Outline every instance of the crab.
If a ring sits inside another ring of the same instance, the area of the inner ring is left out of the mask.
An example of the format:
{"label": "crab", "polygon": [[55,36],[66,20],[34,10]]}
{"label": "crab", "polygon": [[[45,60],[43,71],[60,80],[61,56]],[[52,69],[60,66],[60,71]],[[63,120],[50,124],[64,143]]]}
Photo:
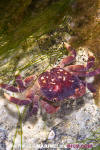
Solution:
{"label": "crab", "polygon": [[64,44],[66,48],[70,53],[70,55],[61,60],[59,64],[55,67],[45,72],[41,73],[38,77],[38,78],[34,75],[32,75],[28,77],[23,80],[22,79],[21,75],[17,75],[16,78],[16,82],[17,84],[16,88],[15,86],[2,83],[0,86],[1,88],[12,92],[19,93],[25,97],[21,99],[16,97],[11,96],[8,94],[4,92],[4,96],[11,102],[18,105],[30,105],[31,107],[30,111],[30,115],[37,114],[39,106],[39,103],[46,112],[50,114],[55,113],[60,109],[60,107],[59,103],[64,101],[66,99],[77,99],[82,96],[85,95],[86,91],[86,86],[91,92],[95,93],[95,89],[91,83],[87,83],[84,79],[85,77],[89,77],[94,76],[100,74],[100,68],[97,69],[93,71],[89,71],[90,68],[94,65],[95,59],[93,55],[88,54],[88,60],[86,65],[75,65],[71,64],[75,61],[76,56],[76,52],[68,43],[64,43]]}

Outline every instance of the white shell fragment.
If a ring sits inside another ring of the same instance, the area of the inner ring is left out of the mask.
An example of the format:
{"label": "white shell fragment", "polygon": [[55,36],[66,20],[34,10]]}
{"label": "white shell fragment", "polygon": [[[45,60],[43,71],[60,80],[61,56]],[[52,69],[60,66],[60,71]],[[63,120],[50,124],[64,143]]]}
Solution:
{"label": "white shell fragment", "polygon": [[51,130],[48,136],[48,140],[53,140],[55,137],[55,132],[52,130]]}

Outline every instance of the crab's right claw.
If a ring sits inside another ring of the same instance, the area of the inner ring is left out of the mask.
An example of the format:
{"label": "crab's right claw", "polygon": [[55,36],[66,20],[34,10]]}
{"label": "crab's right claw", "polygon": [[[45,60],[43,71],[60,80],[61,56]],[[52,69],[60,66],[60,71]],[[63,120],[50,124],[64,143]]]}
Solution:
{"label": "crab's right claw", "polygon": [[55,107],[49,104],[45,101],[41,100],[41,104],[44,109],[45,109],[48,114],[52,114],[57,112],[60,108],[61,107]]}

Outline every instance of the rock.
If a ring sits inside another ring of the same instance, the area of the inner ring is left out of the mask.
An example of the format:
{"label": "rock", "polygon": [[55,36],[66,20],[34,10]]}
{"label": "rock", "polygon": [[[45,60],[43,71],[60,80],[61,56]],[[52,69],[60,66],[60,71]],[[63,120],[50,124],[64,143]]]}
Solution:
{"label": "rock", "polygon": [[[86,140],[85,144],[88,144],[88,141],[91,145],[93,143],[95,139],[97,135],[96,134],[94,139],[91,132],[99,130],[100,124],[100,109],[96,106],[93,98],[93,94],[88,90],[87,89],[87,93],[82,97],[76,100],[67,100],[61,105],[61,109],[56,113],[51,115],[47,113],[40,108],[38,114],[35,116],[29,117],[25,119],[23,119],[22,124],[22,142],[23,150],[29,150],[33,149],[33,148],[37,150],[40,148],[67,148],[67,144],[74,143],[78,143],[83,141]],[[5,150],[6,147],[8,150],[12,148],[12,145],[16,131],[16,127],[18,127],[17,130],[17,135],[15,139],[14,149],[19,150],[20,150],[21,146],[21,139],[20,120],[18,125],[19,116],[18,118],[18,111],[17,106],[13,104],[8,102],[4,98],[0,97],[0,144],[1,148],[0,150]],[[78,55],[76,59],[77,60],[77,64],[86,64],[88,58],[87,55],[87,49],[85,48],[80,48],[78,52]],[[24,107],[19,107],[19,109],[21,113],[24,111]],[[87,139],[91,136],[92,136],[91,141]],[[98,140],[97,142],[94,146],[98,145]],[[3,94],[1,91],[1,95]],[[92,79],[91,82],[93,81]]]}
{"label": "rock", "polygon": [[[80,100],[77,100],[76,104],[74,101],[74,109],[73,106],[73,100],[70,104],[68,109],[68,103],[63,105],[62,106],[58,113],[51,115],[39,112],[37,116],[33,116],[24,122],[22,128],[23,132],[22,136],[23,144],[23,149],[26,150],[31,150],[31,148],[33,148],[38,149],[40,146],[40,149],[43,145],[44,147],[48,146],[52,148],[52,145],[56,147],[58,146],[58,147],[62,146],[63,148],[67,147],[68,142],[69,143],[76,143],[80,141],[84,141],[85,139],[90,137],[92,135],[92,131],[96,131],[100,126],[100,110],[95,104],[91,93],[86,94],[81,100],[84,103],[80,103]],[[9,149],[12,147],[12,142],[14,138],[14,135],[16,131],[17,122],[18,118],[16,114],[14,113],[18,114],[17,113],[17,109],[13,109],[17,107],[13,105],[15,104],[5,104],[5,100],[2,98],[0,98],[1,101],[0,106],[0,113],[3,114],[0,118],[0,150],[5,150],[6,148]],[[17,150],[21,149],[20,148],[21,139],[20,134],[20,130],[18,129],[19,131],[15,140],[15,143],[14,148]],[[14,110],[12,111],[16,110],[13,114],[8,112]],[[78,103],[81,106],[77,106]],[[11,109],[8,111],[8,107],[9,108]],[[88,142],[89,141],[85,142],[88,143]],[[7,105],[6,107],[4,106]],[[91,143],[93,142],[92,140]]]}

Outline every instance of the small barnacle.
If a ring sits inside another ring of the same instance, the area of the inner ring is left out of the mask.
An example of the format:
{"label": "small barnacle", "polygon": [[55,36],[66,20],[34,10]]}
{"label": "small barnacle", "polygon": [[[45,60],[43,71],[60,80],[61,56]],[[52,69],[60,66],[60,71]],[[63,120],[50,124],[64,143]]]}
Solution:
{"label": "small barnacle", "polygon": [[66,77],[64,75],[63,77],[63,81],[66,81]]}
{"label": "small barnacle", "polygon": [[55,81],[55,78],[52,78],[51,81]]}
{"label": "small barnacle", "polygon": [[55,137],[55,132],[52,130],[51,130],[48,136],[48,140],[53,140]]}
{"label": "small barnacle", "polygon": [[52,90],[53,89],[49,89],[50,93]]}
{"label": "small barnacle", "polygon": [[41,80],[44,80],[44,78],[45,77],[41,76]]}
{"label": "small barnacle", "polygon": [[63,72],[63,69],[60,68],[59,71],[62,72]]}
{"label": "small barnacle", "polygon": [[62,79],[62,76],[58,76],[58,79]]}

